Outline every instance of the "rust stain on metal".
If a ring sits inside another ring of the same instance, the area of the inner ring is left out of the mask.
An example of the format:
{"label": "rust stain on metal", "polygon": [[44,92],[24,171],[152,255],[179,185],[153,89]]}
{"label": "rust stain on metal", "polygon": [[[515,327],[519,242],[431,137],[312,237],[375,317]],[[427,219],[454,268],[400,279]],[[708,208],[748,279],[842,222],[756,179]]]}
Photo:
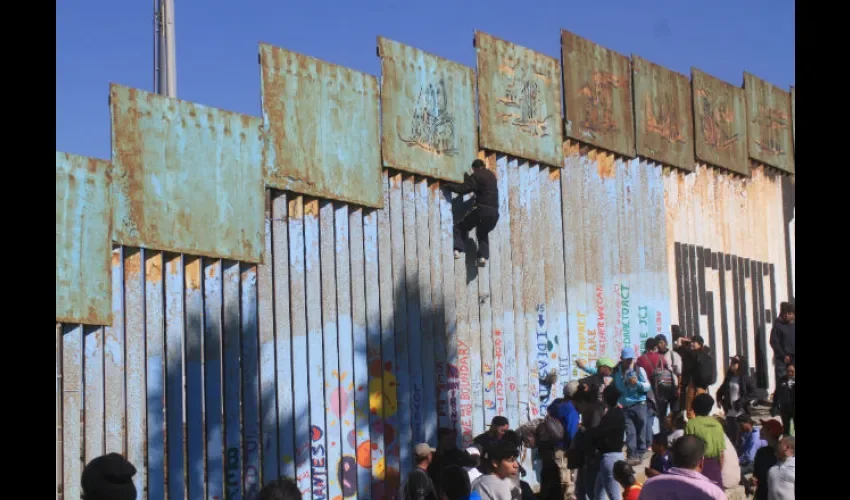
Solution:
{"label": "rust stain on metal", "polygon": [[566,136],[627,157],[635,157],[635,137],[632,92],[632,75],[629,61],[627,57],[565,30],[561,31],[562,42],[563,79],[566,109]]}
{"label": "rust stain on metal", "polygon": [[305,200],[304,204],[304,216],[311,216],[318,217],[319,213],[319,200],[315,199],[308,199],[310,200]]}
{"label": "rust stain on metal", "polygon": [[297,220],[303,218],[303,205],[302,198],[296,196],[290,198],[288,202],[288,219],[293,219]]}
{"label": "rust stain on metal", "polygon": [[147,283],[158,284],[162,281],[162,276],[161,259],[146,259],[145,266],[145,278]]}
{"label": "rust stain on metal", "polygon": [[478,149],[474,88],[475,77],[473,69],[397,42],[378,37],[378,51],[382,67],[381,90],[381,113],[383,126],[381,141],[384,166],[420,175],[461,183],[466,168]]}
{"label": "rust stain on metal", "polygon": [[692,67],[692,89],[695,131],[695,157],[700,161],[748,176],[750,172],[747,150],[746,99],[744,89],[732,85]]}
{"label": "rust stain on metal", "polygon": [[550,169],[549,176],[549,180],[552,181],[559,181],[561,176],[561,172],[560,169]]}
{"label": "rust stain on metal", "polygon": [[795,131],[796,133],[795,117],[796,113],[795,108],[795,88],[793,85],[791,88],[791,98],[792,120],[792,135],[795,143]]}
{"label": "rust stain on metal", "polygon": [[558,60],[481,32],[475,32],[475,38],[478,66],[478,91],[481,134],[480,141],[482,148],[506,153],[510,155],[559,167],[563,166],[561,143],[563,139],[563,124],[561,118],[560,69]]}
{"label": "rust stain on metal", "polygon": [[113,225],[112,166],[108,161],[69,154],[56,151],[56,322],[95,325],[112,325],[112,247],[111,238]]}
{"label": "rust stain on metal", "polygon": [[602,178],[612,178],[616,177],[616,168],[615,155],[603,150],[591,149],[587,154],[588,159],[592,162],[596,162],[598,175]]}
{"label": "rust stain on metal", "polygon": [[379,129],[379,92],[377,80],[372,76],[267,44],[260,44],[262,100],[266,138],[263,154],[266,183],[273,188],[382,209],[380,133]]}
{"label": "rust stain on metal", "polygon": [[744,72],[744,89],[746,93],[748,148],[750,158],[756,161],[779,169],[791,174],[795,173],[795,165],[793,149],[793,138],[790,99],[789,93],[746,72]]}
{"label": "rust stain on metal", "polygon": [[653,161],[691,171],[695,169],[691,86],[689,78],[637,56],[632,56],[636,129],[636,153]]}
{"label": "rust stain on metal", "polygon": [[185,277],[189,290],[196,290],[200,289],[200,280],[201,282],[200,273],[200,258],[194,258],[185,264]]}
{"label": "rust stain on metal", "polygon": [[[112,156],[115,174],[115,240],[122,245],[253,262],[260,262],[264,243],[262,147],[262,119],[220,110],[114,84],[110,88],[112,131]],[[225,129],[241,132],[227,137]]]}

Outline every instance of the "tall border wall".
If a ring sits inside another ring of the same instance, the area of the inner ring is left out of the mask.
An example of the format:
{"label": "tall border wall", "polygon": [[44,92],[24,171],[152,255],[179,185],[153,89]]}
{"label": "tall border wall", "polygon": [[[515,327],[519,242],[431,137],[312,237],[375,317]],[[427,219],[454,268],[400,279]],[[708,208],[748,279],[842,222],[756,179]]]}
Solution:
{"label": "tall border wall", "polygon": [[[506,415],[513,427],[542,415],[567,381],[580,376],[574,362],[612,356],[676,325],[707,340],[722,375],[729,355],[744,354],[765,394],[773,388],[773,355],[767,341],[780,302],[794,299],[794,91],[787,92],[746,73],[743,86],[729,84],[694,69],[690,78],[635,56],[629,58],[563,30],[561,61],[476,31],[477,71],[395,41],[378,38],[381,79],[268,45],[260,45],[262,116],[241,115],[113,84],[111,88],[112,154],[108,162],[57,152],[56,498],[79,499],[81,470],[89,460],[106,452],[121,452],[136,465],[140,499],[254,499],[261,485],[283,475],[295,478],[306,499],[398,498],[401,479],[413,466],[412,443],[436,443],[438,427],[454,428],[464,446],[497,415]],[[449,194],[445,182],[460,182],[474,157],[481,157],[498,178],[500,221],[490,237],[491,257],[486,267],[476,267],[474,231],[460,260],[453,257],[452,227],[469,205],[469,197]],[[527,450],[521,458],[533,486],[537,481],[535,455]]]}

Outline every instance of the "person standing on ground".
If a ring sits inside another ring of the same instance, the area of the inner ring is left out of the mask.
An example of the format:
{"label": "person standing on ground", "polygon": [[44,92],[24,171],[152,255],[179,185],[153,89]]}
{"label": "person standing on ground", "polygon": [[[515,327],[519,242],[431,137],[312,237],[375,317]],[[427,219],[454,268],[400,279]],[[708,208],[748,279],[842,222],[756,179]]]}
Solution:
{"label": "person standing on ground", "polygon": [[639,465],[647,451],[646,431],[647,417],[647,394],[651,389],[648,377],[644,369],[635,364],[635,352],[632,347],[628,346],[622,349],[621,360],[614,372],[614,379],[613,384],[620,393],[619,404],[623,409],[626,422],[626,433],[629,465]]}
{"label": "person standing on ground", "polygon": [[687,435],[678,439],[673,446],[672,453],[673,467],[669,469],[667,473],[656,476],[647,480],[641,491],[639,500],[726,500],[726,496],[722,489],[711,481],[701,473],[704,463],[705,443],[696,436]]}
{"label": "person standing on ground", "polygon": [[660,422],[666,432],[674,430],[666,425],[667,421],[666,416],[668,411],[674,416],[680,412],[679,395],[679,390],[682,374],[683,365],[681,356],[673,350],[669,349],[667,339],[664,334],[658,334],[655,338],[657,342],[657,352],[663,357],[665,365],[672,371],[673,387],[669,389],[663,387],[659,388],[656,398],[657,409]]}
{"label": "person standing on ground", "polygon": [[427,472],[428,467],[432,460],[433,454],[436,450],[432,448],[426,443],[419,443],[414,448],[414,458],[416,462],[416,466],[408,476],[403,489],[403,500],[438,500],[437,490]]}
{"label": "person standing on ground", "polygon": [[768,478],[768,500],[793,500],[795,497],[795,437],[785,436],[778,444],[776,452],[778,463],[769,469]]}
{"label": "person standing on ground", "polygon": [[685,376],[689,381],[686,394],[686,411],[691,412],[693,400],[696,396],[707,393],[708,387],[716,381],[716,371],[715,364],[705,345],[704,340],[701,336],[694,336],[690,342],[690,350],[686,364],[686,369],[689,373]]}
{"label": "person standing on ground", "polygon": [[732,356],[729,368],[723,382],[716,393],[718,406],[723,409],[726,417],[725,429],[728,436],[733,443],[737,443],[739,427],[738,417],[742,415],[748,415],[751,404],[757,399],[755,380],[749,374],[746,358],[741,355]]}
{"label": "person standing on ground", "polygon": [[[657,340],[652,336],[645,341],[645,352],[636,360],[636,365],[642,368],[648,376],[651,388],[647,395],[647,419],[645,425],[645,441],[648,447],[652,441],[654,433],[654,422],[656,417],[663,419],[666,415],[666,400],[669,396],[669,392],[673,385],[673,375],[672,371],[663,358],[657,351]],[[660,400],[664,400],[665,413],[660,413]]]}
{"label": "person standing on ground", "polygon": [[780,379],[778,379],[773,403],[772,414],[781,416],[784,427],[784,435],[790,436],[791,432],[791,424],[794,423],[796,432],[795,405],[795,375],[796,371],[794,363],[789,363],[785,369],[785,375]]}
{"label": "person standing on ground", "polygon": [[[785,366],[790,363],[795,363],[795,306],[787,302],[780,303],[780,313],[774,322],[771,330],[769,342],[773,350],[774,358],[775,378],[777,382],[785,375]],[[786,428],[788,423],[784,422]]]}
{"label": "person standing on ground", "polygon": [[624,435],[626,431],[626,417],[623,409],[618,406],[621,395],[616,386],[612,384],[605,388],[604,395],[607,410],[596,427],[587,429],[587,436],[595,450],[594,462],[588,466],[594,470],[588,474],[588,480],[593,477],[592,500],[619,500],[621,493],[619,484],[614,477],[613,472],[614,463],[623,459]]}
{"label": "person standing on ground", "polygon": [[599,402],[604,404],[603,391],[610,384],[613,379],[613,371],[616,366],[616,362],[609,358],[604,357],[597,360],[595,368],[588,366],[584,360],[578,359],[575,361],[577,367],[589,375],[579,380],[580,386],[583,386],[586,391],[594,394]]}
{"label": "person standing on ground", "polygon": [[450,191],[463,195],[469,193],[474,193],[475,197],[473,207],[454,224],[454,253],[455,259],[459,259],[464,252],[469,230],[475,228],[478,241],[477,265],[484,268],[489,257],[489,234],[495,227],[499,219],[499,196],[496,175],[486,167],[482,159],[475,159],[472,164],[472,174],[465,174],[463,184],[447,183],[446,188]]}
{"label": "person standing on ground", "polygon": [[437,449],[427,470],[429,476],[439,493],[441,490],[441,473],[444,468],[451,466],[456,466],[465,467],[474,465],[475,463],[466,451],[462,450],[457,447],[457,431],[449,428],[439,428],[437,432],[438,440]]}

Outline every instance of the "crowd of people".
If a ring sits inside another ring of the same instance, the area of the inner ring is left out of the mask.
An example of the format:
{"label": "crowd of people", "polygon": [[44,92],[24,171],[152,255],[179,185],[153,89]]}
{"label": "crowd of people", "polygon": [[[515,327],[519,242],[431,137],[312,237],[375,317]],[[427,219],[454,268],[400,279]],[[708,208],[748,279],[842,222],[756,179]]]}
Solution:
{"label": "crowd of people", "polygon": [[[416,465],[402,484],[402,500],[737,500],[751,496],[756,500],[787,500],[795,498],[795,382],[795,312],[792,304],[783,303],[770,335],[777,381],[769,418],[753,419],[758,388],[744,356],[733,356],[714,398],[707,391],[717,378],[710,349],[699,335],[688,339],[675,324],[671,329],[673,348],[664,334],[648,339],[640,356],[629,346],[622,348],[620,361],[600,357],[592,367],[580,359],[576,363],[588,376],[565,384],[562,397],[551,402],[544,417],[530,421],[513,430],[505,416],[494,416],[487,431],[475,437],[470,448],[459,449],[456,430],[439,428],[437,449],[424,442],[412,447]],[[83,497],[87,500],[135,500],[137,493],[132,479],[137,469],[122,456],[113,452],[90,461],[82,475]],[[257,498],[261,500],[301,500],[302,496],[293,480],[284,477],[264,485]],[[540,491],[535,493],[523,478],[529,471],[524,470],[518,457],[530,450],[539,460]],[[653,433],[656,418],[660,432]]]}

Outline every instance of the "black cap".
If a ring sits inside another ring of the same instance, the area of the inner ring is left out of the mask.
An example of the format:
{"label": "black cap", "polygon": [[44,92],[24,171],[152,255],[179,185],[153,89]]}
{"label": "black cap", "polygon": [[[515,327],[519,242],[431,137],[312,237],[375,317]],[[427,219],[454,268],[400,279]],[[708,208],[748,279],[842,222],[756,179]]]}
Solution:
{"label": "black cap", "polygon": [[136,499],[137,492],[132,479],[137,472],[135,467],[121,455],[116,453],[111,453],[96,458],[87,464],[82,474],[81,484],[86,500],[132,500]]}
{"label": "black cap", "polygon": [[480,159],[477,159],[472,162],[472,167],[475,168],[485,167],[486,166],[484,162]]}
{"label": "black cap", "polygon": [[704,346],[706,344],[702,336],[696,335],[691,339],[693,343],[694,342]]}
{"label": "black cap", "polygon": [[503,416],[495,416],[492,420],[490,426],[493,427],[499,427],[509,425],[509,422],[507,418]]}

